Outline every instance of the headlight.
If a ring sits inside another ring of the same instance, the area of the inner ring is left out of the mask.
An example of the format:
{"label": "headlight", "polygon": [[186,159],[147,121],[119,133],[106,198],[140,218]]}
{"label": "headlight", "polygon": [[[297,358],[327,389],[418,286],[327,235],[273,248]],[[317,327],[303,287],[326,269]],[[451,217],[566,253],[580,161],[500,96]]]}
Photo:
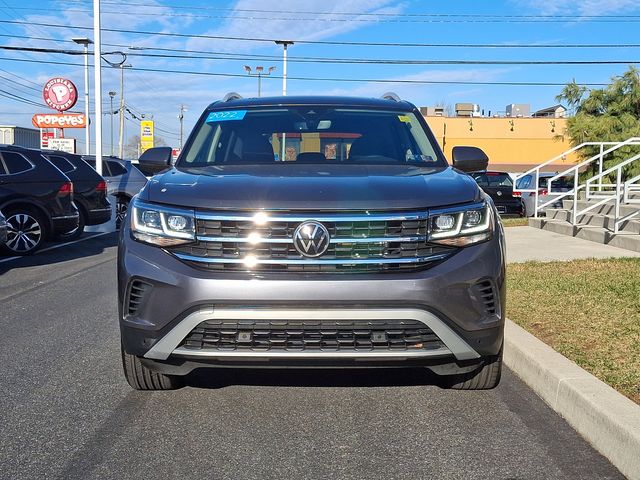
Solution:
{"label": "headlight", "polygon": [[131,220],[131,230],[135,240],[160,246],[169,246],[193,242],[195,238],[195,219],[193,210],[186,210],[145,203],[136,198],[132,203]]}
{"label": "headlight", "polygon": [[429,221],[429,242],[455,246],[465,246],[485,241],[491,238],[494,228],[493,212],[488,203],[483,203],[465,207],[437,210],[430,212]]}

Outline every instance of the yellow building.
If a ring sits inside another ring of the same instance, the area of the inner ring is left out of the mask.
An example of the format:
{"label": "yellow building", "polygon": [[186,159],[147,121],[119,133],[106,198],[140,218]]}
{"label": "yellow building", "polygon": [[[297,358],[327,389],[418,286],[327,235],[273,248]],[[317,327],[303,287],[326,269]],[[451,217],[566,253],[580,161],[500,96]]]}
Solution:
{"label": "yellow building", "polygon": [[[513,172],[522,172],[562,154],[571,148],[566,132],[566,118],[510,118],[424,116],[433,131],[447,158],[451,160],[452,147],[466,145],[480,147],[490,158],[489,169]],[[543,171],[557,171],[565,169],[576,163],[577,157],[574,153],[556,160]]]}

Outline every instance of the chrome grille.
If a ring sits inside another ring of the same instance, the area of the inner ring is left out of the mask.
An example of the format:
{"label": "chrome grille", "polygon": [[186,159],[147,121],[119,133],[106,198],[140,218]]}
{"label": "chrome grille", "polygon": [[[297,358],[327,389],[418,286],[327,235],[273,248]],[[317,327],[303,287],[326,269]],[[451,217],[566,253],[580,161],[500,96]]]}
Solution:
{"label": "chrome grille", "polygon": [[442,349],[444,345],[434,332],[423,323],[415,320],[303,320],[208,320],[201,323],[189,333],[179,346],[185,351],[342,351],[385,351],[394,350],[408,351]]}
{"label": "chrome grille", "polygon": [[[196,242],[166,249],[183,261],[195,267],[212,271],[293,272],[355,273],[404,271],[424,268],[447,257],[454,252],[454,248],[427,243],[427,213],[327,213],[293,213],[271,212],[259,217],[251,213],[217,214],[196,212]],[[293,243],[294,232],[299,225],[307,220],[314,220],[323,224],[329,232],[331,242],[326,252],[318,258],[306,258],[297,251]]]}

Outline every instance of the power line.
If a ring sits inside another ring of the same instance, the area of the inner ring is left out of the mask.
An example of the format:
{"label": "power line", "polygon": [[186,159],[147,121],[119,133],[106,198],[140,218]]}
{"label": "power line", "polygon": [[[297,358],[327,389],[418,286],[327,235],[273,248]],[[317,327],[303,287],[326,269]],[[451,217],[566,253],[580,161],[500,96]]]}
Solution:
{"label": "power line", "polygon": [[5,90],[0,89],[0,95],[7,98],[24,103],[40,107],[45,107],[44,103],[39,103],[12,93]]}
{"label": "power line", "polygon": [[36,86],[39,87],[38,90],[39,91],[42,89],[41,85],[28,79],[7,70],[1,69],[0,67],[0,71],[1,71],[8,74],[18,78],[19,79]]}
{"label": "power line", "polygon": [[[301,59],[299,56],[297,60],[288,60],[306,63],[360,64],[387,65],[612,65],[621,64],[626,65],[640,63],[640,60],[404,60],[382,59],[362,59],[310,57]],[[229,58],[213,56],[203,56],[168,54],[128,53],[127,56],[132,56],[156,58],[178,58],[185,59],[243,61],[254,60],[250,56],[235,58]],[[76,56],[84,55],[83,51],[33,47],[9,46],[0,45],[0,49],[14,51],[37,53],[52,53]],[[110,53],[106,52],[101,55]]]}
{"label": "power line", "polygon": [[[340,78],[318,77],[296,77],[288,76],[287,79],[302,81],[319,81],[352,83],[356,82],[409,84],[442,85],[478,85],[501,86],[534,86],[557,87],[564,87],[566,83],[544,82],[492,82],[470,81],[450,81],[391,79],[359,78]],[[197,71],[160,69],[137,67],[131,67],[131,70],[138,71],[204,76],[213,77],[246,78],[246,74],[222,73]],[[84,65],[74,63],[10,58],[6,57],[0,57],[0,60],[33,63],[74,66],[82,67]],[[577,82],[581,85],[592,87],[600,87],[608,85],[607,83],[583,83]],[[281,76],[275,76],[272,78],[281,79]]]}
{"label": "power line", "polygon": [[40,93],[42,92],[42,88],[39,89],[26,84],[24,84],[20,82],[13,78],[8,77],[1,74],[0,73],[0,78],[5,80],[5,81],[9,82],[14,86],[18,86],[26,90],[36,91],[36,92]]}
{"label": "power line", "polygon": [[[138,35],[159,36],[181,38],[195,38],[216,40],[273,43],[278,39],[272,38],[272,39],[252,37],[242,37],[199,34],[192,34],[135,30],[121,29],[102,28],[102,32],[125,33]],[[360,46],[391,47],[431,47],[435,44],[419,43],[370,42],[327,41],[297,40],[293,40],[297,44]],[[54,28],[74,29],[92,31],[93,27],[88,27],[73,25],[64,25],[48,23],[32,22],[26,22],[11,20],[0,20],[0,24],[25,24],[43,26]]]}
{"label": "power line", "polygon": [[[233,11],[263,13],[280,13],[326,15],[345,15],[368,16],[393,17],[412,17],[435,16],[486,16],[513,17],[517,18],[524,17],[537,17],[544,18],[549,17],[553,18],[558,17],[562,17],[575,18],[575,15],[512,15],[470,14],[432,13],[425,13],[415,12],[411,13],[387,12],[338,12],[318,11],[287,10],[269,9],[256,9],[192,5],[153,5],[142,2],[130,2],[132,1],[121,2],[102,0],[102,4],[107,4],[121,6],[142,6],[146,8],[165,9],[169,8],[174,9],[202,10],[209,11]],[[630,15],[585,15],[580,17],[589,18],[612,17],[627,17]],[[82,3],[86,0],[68,0],[69,2]]]}
{"label": "power line", "polygon": [[[466,48],[509,49],[574,49],[596,48],[601,49],[640,48],[640,43],[596,44],[539,44],[531,43],[527,44],[507,43],[490,43],[480,44],[458,43],[426,43],[419,46],[429,48]],[[199,50],[172,48],[154,47],[149,46],[141,47],[136,47],[128,44],[105,43],[104,41],[101,45],[106,46],[134,50],[139,49],[157,51],[162,51],[184,53],[195,53],[211,55],[246,56],[245,54],[231,52]],[[10,34],[0,34],[0,38],[11,38],[27,40],[36,40],[63,43],[75,43],[71,40],[63,39]],[[270,60],[281,60],[281,55],[250,54],[252,58]],[[289,56],[288,59],[307,58],[317,58],[311,57]]]}
{"label": "power line", "polygon": [[[324,17],[321,21],[340,22],[395,23],[558,23],[575,22],[579,19],[593,21],[597,23],[632,23],[640,21],[640,16],[634,15],[521,15],[427,13],[413,14],[361,12],[331,12],[280,10],[243,9],[200,7],[188,7],[173,5],[147,5],[139,3],[131,3],[101,2],[105,4],[130,7],[135,6],[145,7],[145,11],[131,12],[136,15],[149,16],[202,18],[217,19],[287,21],[317,21],[319,16]],[[241,12],[245,15],[176,13],[165,11],[170,8],[178,9]],[[65,9],[69,12],[92,13],[87,9]],[[150,8],[165,9],[158,13],[146,11]],[[121,14],[121,12],[103,10],[103,14]],[[294,15],[290,17],[273,17],[274,14]],[[13,7],[17,9],[33,10],[29,7]],[[314,15],[309,18],[300,17],[299,15]],[[258,16],[254,14],[265,14],[268,16]]]}

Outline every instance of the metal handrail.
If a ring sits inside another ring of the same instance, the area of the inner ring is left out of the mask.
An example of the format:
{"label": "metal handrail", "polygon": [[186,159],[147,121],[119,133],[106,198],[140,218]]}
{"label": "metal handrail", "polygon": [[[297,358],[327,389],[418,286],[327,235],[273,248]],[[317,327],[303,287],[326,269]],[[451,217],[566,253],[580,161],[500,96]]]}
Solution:
{"label": "metal handrail", "polygon": [[[592,178],[604,178],[603,171],[604,156],[620,148],[631,145],[640,145],[640,137],[632,137],[622,142],[586,142],[571,150],[574,151],[585,146],[592,146],[596,145],[600,146],[600,152],[585,160],[562,171],[551,177],[547,181],[547,194],[554,194],[554,198],[539,205],[538,203],[539,197],[538,187],[540,168],[554,161],[553,159],[542,164],[517,177],[516,182],[521,177],[536,170],[536,178],[535,189],[518,189],[522,192],[531,192],[535,194],[534,209],[534,217],[537,218],[539,211],[554,203],[567,197],[572,197],[573,202],[572,215],[572,224],[576,225],[578,216],[577,209],[578,194],[585,185],[579,185],[579,170],[597,161],[599,166],[599,173]],[[566,192],[552,192],[552,182],[562,177],[567,176],[572,172],[574,179],[574,188]],[[607,185],[599,183],[598,187],[600,191]],[[605,145],[613,145],[610,149],[604,150]]]}
{"label": "metal handrail", "polygon": [[[637,184],[640,179],[640,174],[625,181],[622,187],[622,199],[624,204],[640,204],[640,198],[630,198],[628,193],[636,191],[640,193],[640,185]],[[640,214],[640,208],[620,217],[619,210],[619,205],[616,210],[616,216],[614,224],[614,233],[618,233],[621,225],[630,219]],[[617,203],[621,202],[619,196],[617,196]]]}
{"label": "metal handrail", "polygon": [[624,186],[624,192],[623,196],[624,200],[624,203],[640,203],[640,198],[630,198],[628,193],[635,192],[640,192],[640,184],[637,183],[640,181],[640,175],[631,178],[625,181]]}
{"label": "metal handrail", "polygon": [[[622,183],[622,172],[624,167],[640,159],[640,153],[592,177],[586,181],[586,199],[596,198],[600,198],[601,200],[581,210],[575,209],[573,213],[574,225],[577,223],[577,218],[587,212],[614,199],[615,200],[614,215],[614,234],[618,233],[623,222],[638,214],[640,210],[625,215],[621,215],[621,207],[622,203],[632,203],[624,201],[628,198],[628,193],[629,187],[639,179],[640,175]],[[601,183],[597,185],[602,186],[602,179],[615,172],[616,184],[605,184],[606,186],[615,188],[615,192],[604,194],[600,191],[600,195],[590,194],[590,190],[591,184],[597,180]]]}
{"label": "metal handrail", "polygon": [[[521,192],[534,194],[534,217],[537,218],[539,210],[557,201],[557,198],[544,204],[545,205],[538,206],[539,194],[538,187],[541,170],[544,167],[556,161],[565,157],[570,154],[588,146],[600,146],[600,151],[598,155],[590,158],[600,158],[599,171],[602,172],[603,166],[603,158],[605,154],[618,148],[620,148],[620,142],[584,142],[562,153],[539,165],[538,165],[515,177],[514,182],[517,185],[518,180],[531,173],[535,172],[535,179],[534,188],[530,189],[517,189]],[[614,145],[614,149],[604,151],[604,147]],[[563,195],[559,198],[563,198],[569,195]],[[576,181],[573,186],[577,185]]]}
{"label": "metal handrail", "polygon": [[[591,184],[596,180],[601,180],[612,173],[616,172],[616,178],[618,178],[617,173],[620,170],[624,167],[632,163],[640,158],[640,154],[638,154],[596,175],[586,180],[586,195],[587,199],[594,198],[603,198],[598,196],[595,194],[591,194]],[[605,184],[599,183],[598,186],[601,187],[618,187],[619,183],[613,184]],[[613,192],[609,195],[604,196],[613,196]]]}

